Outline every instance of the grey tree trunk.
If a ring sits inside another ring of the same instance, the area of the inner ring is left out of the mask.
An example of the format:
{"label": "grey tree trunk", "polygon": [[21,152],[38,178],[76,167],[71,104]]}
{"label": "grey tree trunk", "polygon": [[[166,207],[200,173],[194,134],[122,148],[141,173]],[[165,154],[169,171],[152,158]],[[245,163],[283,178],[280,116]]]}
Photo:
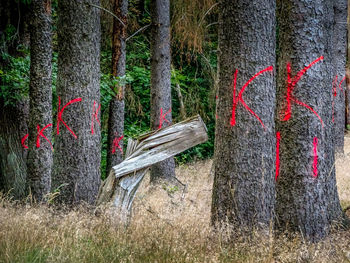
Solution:
{"label": "grey tree trunk", "polygon": [[42,201],[46,194],[50,192],[51,182],[52,152],[51,133],[52,135],[52,93],[51,86],[52,82],[51,75],[51,60],[52,56],[51,39],[51,0],[32,0],[32,8],[31,41],[30,43],[31,51],[30,90],[30,111],[28,129],[29,129],[28,146],[27,170],[28,178],[28,184],[33,197],[38,201]]}
{"label": "grey tree trunk", "polygon": [[1,182],[2,180],[3,191],[16,199],[20,199],[25,197],[26,193],[25,189],[27,176],[26,157],[27,159],[27,129],[28,131],[27,123],[29,112],[29,102],[25,98],[24,100],[18,101],[16,105],[12,105],[4,106],[4,103],[0,100],[0,173],[2,176]]}
{"label": "grey tree trunk", "polygon": [[348,1],[347,12],[348,10],[347,29],[347,33],[348,31],[347,38],[347,60],[346,77],[346,81],[345,100],[345,105],[346,125],[346,129],[349,130],[350,130],[350,32],[350,1]]}
{"label": "grey tree trunk", "polygon": [[[113,29],[112,52],[112,75],[117,78],[119,78],[119,82],[117,87],[111,87],[117,95],[111,100],[109,107],[108,134],[107,166],[106,174],[108,175],[112,167],[123,161],[123,145],[124,123],[125,102],[124,99],[125,84],[126,62],[126,27],[120,23],[117,19],[114,19]],[[115,0],[114,7],[114,14],[120,18],[126,26],[127,24],[128,0]]]}
{"label": "grey tree trunk", "polygon": [[212,223],[218,227],[222,227],[222,223],[248,231],[260,227],[268,229],[273,216],[275,191],[274,186],[275,156],[275,131],[274,127],[275,95],[274,67],[275,63],[275,0],[250,1],[235,0],[224,0],[220,2],[219,29],[219,50],[218,71],[219,81],[217,107],[216,139],[215,144],[213,200],[212,201]]}
{"label": "grey tree trunk", "polygon": [[58,115],[56,126],[57,134],[55,138],[54,165],[52,177],[52,186],[53,190],[60,188],[59,202],[72,204],[84,201],[91,204],[96,200],[100,183],[100,143],[101,139],[100,130],[100,94],[99,90],[100,66],[100,10],[88,4],[100,5],[98,0],[88,0],[80,1],[60,0],[58,8],[58,61],[57,94],[59,98]]}
{"label": "grey tree trunk", "polygon": [[278,227],[282,230],[301,231],[307,239],[316,240],[328,235],[332,221],[341,221],[342,214],[337,191],[334,167],[334,142],[332,116],[332,80],[333,76],[332,53],[332,36],[329,32],[333,32],[333,6],[331,0],[318,0],[314,1],[300,0],[279,0],[278,4],[279,48],[277,86],[277,100],[276,129],[280,134],[280,169],[276,187],[277,196],[276,211]]}
{"label": "grey tree trunk", "polygon": [[[151,129],[155,130],[169,126],[172,121],[172,116],[171,111],[172,107],[171,96],[171,65],[170,42],[170,4],[169,0],[150,0],[151,24]],[[151,167],[151,181],[154,182],[160,179],[166,179],[175,175],[175,162],[173,158],[170,158]]]}
{"label": "grey tree trunk", "polygon": [[332,122],[334,122],[335,148],[335,153],[344,153],[344,142],[345,120],[345,91],[346,87],[345,74],[346,63],[347,45],[347,0],[333,0],[334,10],[334,21],[333,42],[332,40],[333,48],[333,60],[335,79],[334,78],[333,97],[333,113]]}

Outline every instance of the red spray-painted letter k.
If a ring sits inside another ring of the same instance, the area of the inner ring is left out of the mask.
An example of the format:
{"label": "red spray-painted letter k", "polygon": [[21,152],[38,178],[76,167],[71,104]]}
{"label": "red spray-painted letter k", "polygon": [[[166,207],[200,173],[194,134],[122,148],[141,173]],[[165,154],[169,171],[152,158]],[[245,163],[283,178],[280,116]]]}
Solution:
{"label": "red spray-painted letter k", "polygon": [[82,100],[81,98],[77,98],[70,101],[61,109],[60,107],[61,105],[61,101],[60,97],[58,97],[59,101],[58,109],[57,122],[57,134],[59,134],[59,128],[60,122],[62,122],[70,132],[73,136],[73,137],[77,139],[77,138],[76,134],[72,131],[68,125],[63,121],[62,116],[63,113],[67,106],[68,106],[73,103],[77,102],[81,102]]}

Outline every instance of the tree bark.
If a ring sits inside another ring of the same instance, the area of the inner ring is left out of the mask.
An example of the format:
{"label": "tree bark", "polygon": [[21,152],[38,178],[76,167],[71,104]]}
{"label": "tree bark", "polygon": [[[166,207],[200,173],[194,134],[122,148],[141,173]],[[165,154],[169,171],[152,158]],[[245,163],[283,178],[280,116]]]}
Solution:
{"label": "tree bark", "polygon": [[[27,123],[29,112],[29,105],[28,100],[24,100],[18,101],[16,105],[12,105],[4,106],[4,103],[0,100],[0,169],[2,177],[2,189],[5,193],[9,192],[11,196],[17,199],[25,198],[26,193],[25,188],[27,176],[26,157],[27,159],[27,150],[22,146],[21,139],[27,135]],[[23,140],[23,144],[26,145],[27,141]]]}
{"label": "tree bark", "polygon": [[[114,19],[113,30],[112,53],[112,75],[117,78],[119,77],[119,84],[115,87],[111,87],[117,95],[111,100],[109,107],[108,134],[107,166],[106,174],[108,175],[112,167],[123,161],[123,145],[124,123],[125,103],[124,99],[126,64],[126,26],[122,25],[117,19]],[[114,7],[114,13],[123,21],[125,25],[127,24],[128,2],[127,0],[115,0]]]}
{"label": "tree bark", "polygon": [[335,152],[342,154],[344,153],[344,142],[345,120],[345,91],[346,87],[345,74],[346,63],[347,43],[347,0],[334,0],[334,17],[333,46],[334,84],[333,91],[333,113],[334,115],[332,121],[334,122],[335,148]]}
{"label": "tree bark", "polygon": [[28,180],[28,184],[33,197],[38,201],[42,201],[45,195],[50,192],[51,184],[52,150],[51,138],[52,130],[52,91],[51,86],[52,82],[51,75],[51,60],[52,56],[51,39],[51,0],[32,0],[32,8],[31,41],[30,40],[31,54],[30,86],[29,90],[30,94],[30,111],[28,129],[29,127],[27,168]]}
{"label": "tree bark", "polygon": [[[341,220],[342,214],[337,191],[334,167],[334,142],[332,116],[332,80],[333,76],[332,53],[332,36],[329,32],[333,32],[333,9],[332,1],[280,0],[278,4],[279,48],[277,86],[277,103],[276,128],[280,135],[280,169],[276,187],[277,196],[276,211],[278,226],[281,230],[301,231],[306,238],[316,241],[329,233],[331,222]],[[288,79],[288,70],[290,75]]]}
{"label": "tree bark", "polygon": [[[172,121],[172,116],[171,111],[172,107],[171,96],[171,65],[170,42],[170,4],[169,0],[150,0],[151,24],[151,129],[155,130],[169,126]],[[174,158],[170,158],[151,167],[151,181],[154,182],[161,178],[164,179],[175,176],[175,163]]]}
{"label": "tree bark", "polygon": [[350,130],[350,32],[350,1],[348,1],[347,11],[348,15],[347,20],[347,60],[346,77],[346,81],[345,100],[345,106],[346,130]]}
{"label": "tree bark", "polygon": [[99,5],[99,0],[88,0],[80,1],[60,0],[58,8],[58,53],[57,94],[59,98],[58,117],[56,127],[57,134],[55,138],[54,165],[52,179],[52,186],[54,190],[60,187],[60,195],[57,201],[69,204],[78,203],[82,201],[93,204],[97,196],[100,183],[100,143],[101,139],[100,130],[100,94],[99,90],[100,70],[100,10],[89,4]]}
{"label": "tree bark", "polygon": [[[212,222],[217,228],[226,225],[239,228],[243,231],[249,232],[256,228],[261,227],[268,230],[273,216],[275,191],[274,186],[275,154],[275,131],[274,127],[275,95],[274,67],[275,63],[275,1],[271,0],[250,1],[236,0],[224,0],[220,2],[219,29],[219,55],[218,66],[219,86],[218,90],[216,134],[214,165],[214,179],[212,209]],[[262,74],[254,78],[258,72]],[[248,85],[244,91],[244,85]]]}

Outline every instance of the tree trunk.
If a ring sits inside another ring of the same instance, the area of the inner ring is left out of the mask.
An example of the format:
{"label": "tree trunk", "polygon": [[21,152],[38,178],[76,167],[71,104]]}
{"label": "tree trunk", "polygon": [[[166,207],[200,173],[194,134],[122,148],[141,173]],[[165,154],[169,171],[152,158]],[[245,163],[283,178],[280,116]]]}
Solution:
{"label": "tree trunk", "polygon": [[[151,99],[151,129],[155,130],[169,126],[172,121],[171,106],[171,67],[170,40],[170,5],[169,0],[151,0],[150,4],[151,18]],[[151,181],[155,182],[159,179],[164,179],[175,176],[175,163],[174,158],[170,158],[151,167]]]}
{"label": "tree trunk", "polygon": [[333,99],[333,112],[332,121],[334,124],[334,132],[335,152],[343,154],[344,152],[344,142],[345,120],[345,91],[346,87],[345,74],[346,62],[347,40],[347,0],[334,0],[334,21],[333,42],[332,40],[333,48],[333,56],[334,74]]}
{"label": "tree trunk", "polygon": [[100,10],[89,4],[99,5],[99,0],[88,0],[80,1],[60,0],[58,8],[58,54],[57,93],[59,101],[56,128],[57,134],[55,138],[54,165],[52,179],[52,189],[60,188],[59,202],[72,204],[84,201],[91,204],[96,200],[100,183],[100,143],[101,139],[100,130],[100,94],[99,89],[100,67]]}
{"label": "tree trunk", "polygon": [[219,82],[217,106],[217,114],[214,169],[215,175],[214,179],[212,209],[212,223],[218,227],[223,226],[222,223],[248,231],[260,227],[268,229],[270,222],[273,218],[274,201],[275,139],[274,119],[275,105],[275,83],[274,79],[275,51],[275,1],[271,0],[250,1],[236,0],[224,0],[220,2],[219,31],[219,53],[218,68]]}
{"label": "tree trunk", "polygon": [[[125,104],[124,99],[126,64],[126,26],[122,25],[117,19],[114,19],[113,30],[112,53],[112,75],[119,79],[117,87],[111,87],[117,95],[111,100],[109,107],[108,134],[107,166],[106,174],[108,175],[112,167],[120,163],[123,159],[123,145],[124,123],[124,118]],[[127,0],[115,0],[114,7],[114,13],[123,21],[125,25],[127,24],[128,2]]]}
{"label": "tree trunk", "polygon": [[27,170],[29,187],[33,196],[36,200],[41,201],[46,194],[50,192],[51,182],[52,152],[51,136],[52,132],[52,93],[51,86],[52,82],[51,75],[51,60],[52,56],[51,39],[51,0],[32,0],[32,6],[33,10],[32,14],[31,37],[30,45],[31,49],[30,91],[30,112],[28,128],[29,128]]}
{"label": "tree trunk", "polygon": [[27,132],[27,123],[29,112],[29,105],[28,100],[21,100],[15,105],[4,106],[4,103],[0,101],[0,169],[2,177],[1,182],[2,180],[3,190],[6,194],[8,192],[16,199],[20,199],[25,197],[26,193],[25,188],[27,173],[26,161],[27,155],[26,144],[27,146],[27,141],[25,140]]}
{"label": "tree trunk", "polygon": [[350,130],[350,32],[350,1],[348,1],[347,11],[348,15],[347,20],[347,60],[346,79],[346,83],[345,98],[345,110],[346,126],[346,130]]}
{"label": "tree trunk", "polygon": [[337,191],[334,167],[334,142],[332,116],[332,80],[333,76],[332,53],[332,36],[329,32],[333,32],[333,6],[332,1],[283,0],[278,2],[279,48],[277,86],[277,103],[276,128],[280,135],[280,168],[276,186],[277,196],[276,211],[278,226],[281,230],[301,231],[306,238],[317,240],[325,236],[329,233],[331,223],[340,219],[342,214]]}

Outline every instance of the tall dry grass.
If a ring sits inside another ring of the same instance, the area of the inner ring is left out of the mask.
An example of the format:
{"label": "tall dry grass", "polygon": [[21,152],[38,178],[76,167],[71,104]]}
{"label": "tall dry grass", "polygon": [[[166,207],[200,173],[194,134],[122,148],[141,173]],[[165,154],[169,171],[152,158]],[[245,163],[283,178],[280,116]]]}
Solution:
{"label": "tall dry grass", "polygon": [[[224,234],[213,233],[209,227],[212,183],[211,160],[178,167],[176,171],[179,179],[186,184],[186,190],[180,187],[163,185],[153,186],[148,183],[148,178],[145,178],[135,200],[132,220],[128,228],[118,224],[114,215],[101,209],[96,210],[83,206],[72,210],[56,210],[52,207],[20,204],[9,200],[4,195],[0,197],[0,262],[350,262],[350,231],[337,231],[325,240],[316,244],[309,244],[298,234],[292,239],[283,236],[263,238],[257,235],[248,240],[239,238],[231,244],[226,243]],[[340,198],[344,206],[350,205],[350,169],[348,165],[350,157],[338,158],[336,167]],[[350,138],[346,138],[346,153],[350,153]]]}

